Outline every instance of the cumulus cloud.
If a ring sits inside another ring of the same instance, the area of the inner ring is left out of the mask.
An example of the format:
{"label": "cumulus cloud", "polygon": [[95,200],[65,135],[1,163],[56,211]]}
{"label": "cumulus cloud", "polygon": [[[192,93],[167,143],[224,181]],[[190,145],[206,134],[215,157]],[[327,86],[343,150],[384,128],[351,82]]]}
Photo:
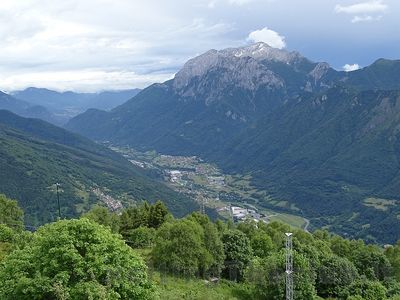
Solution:
{"label": "cumulus cloud", "polygon": [[336,5],[335,10],[337,13],[358,14],[359,14],[382,13],[388,9],[388,5],[383,2],[385,1],[379,0],[373,0],[371,1],[363,2],[351,5],[343,6],[345,5],[339,5],[341,4]]}
{"label": "cumulus cloud", "polygon": [[241,5],[247,4],[254,1],[252,0],[229,0],[229,1],[230,4]]}
{"label": "cumulus cloud", "polygon": [[357,64],[346,64],[343,66],[343,70],[346,72],[356,71],[356,70],[360,69],[360,66]]}
{"label": "cumulus cloud", "polygon": [[351,21],[353,23],[368,22],[372,22],[381,20],[383,16],[381,15],[375,16],[371,16],[367,15],[365,16],[354,16]]}
{"label": "cumulus cloud", "polygon": [[[342,3],[337,8],[338,12],[349,17],[349,24],[340,24],[340,28],[333,26],[338,16],[326,11],[326,1],[316,0],[302,1],[296,10],[287,10],[290,1],[266,0],[173,0],[168,1],[152,0],[141,1],[123,0],[65,0],[61,1],[47,0],[0,0],[0,89],[23,88],[30,85],[56,88],[59,81],[59,89],[74,88],[92,90],[98,88],[140,87],[172,77],[188,59],[209,50],[243,46],[247,41],[263,41],[277,48],[285,47],[285,38],[271,29],[262,28],[267,25],[285,28],[285,36],[291,40],[294,50],[301,50],[312,59],[321,58],[320,39],[314,38],[322,33],[338,47],[352,47],[353,51],[366,48],[362,41],[370,41],[371,32],[362,32],[362,27],[356,28],[360,43],[349,45],[346,35],[354,32],[337,35],[338,30],[345,31],[347,26],[357,27],[350,23],[371,22],[388,11],[387,2],[393,11],[399,7],[399,1],[391,0],[380,1],[358,0],[330,0],[333,9],[336,3]],[[382,49],[381,56],[396,56],[399,52],[396,42],[396,27],[398,20],[389,13],[381,34],[375,36],[373,42]],[[340,66],[344,63],[334,47],[327,47],[323,55],[334,64]],[[348,8],[344,3],[357,3],[357,1],[372,4],[374,13],[359,6]],[[287,18],[281,19],[284,11]],[[102,75],[104,85],[100,86]],[[312,14],[314,18],[309,18],[307,14]]]}
{"label": "cumulus cloud", "polygon": [[369,22],[377,21],[381,20],[383,16],[382,13],[385,13],[389,8],[387,4],[382,0],[372,0],[367,2],[363,2],[351,5],[341,5],[339,4],[335,6],[335,13],[345,13],[353,16],[351,20],[352,23]]}
{"label": "cumulus cloud", "polygon": [[[113,89],[142,87],[171,78],[189,57],[213,48],[222,48],[235,45],[225,37],[232,29],[232,25],[218,20],[198,17],[198,8],[185,1],[176,0],[184,13],[178,10],[169,3],[150,0],[145,3],[128,0],[67,0],[61,1],[43,0],[39,1],[33,0],[20,1],[10,0],[0,0],[0,7],[0,70],[0,88],[7,91],[33,86],[52,88],[59,90],[69,89],[92,91],[98,89]],[[199,3],[206,3],[206,0],[195,0]]]}
{"label": "cumulus cloud", "polygon": [[262,42],[266,43],[272,47],[276,48],[281,49],[286,47],[285,37],[280,35],[276,32],[266,27],[262,28],[263,29],[253,31],[249,34],[247,40],[251,42]]}

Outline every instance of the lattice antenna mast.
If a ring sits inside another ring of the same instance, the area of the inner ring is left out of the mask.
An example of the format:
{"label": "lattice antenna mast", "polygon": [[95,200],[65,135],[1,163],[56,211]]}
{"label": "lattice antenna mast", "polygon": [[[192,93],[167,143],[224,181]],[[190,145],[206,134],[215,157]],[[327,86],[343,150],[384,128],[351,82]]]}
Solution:
{"label": "lattice antenna mast", "polygon": [[286,275],[286,300],[293,300],[293,258],[292,237],[292,233],[285,233],[286,237]]}
{"label": "lattice antenna mast", "polygon": [[200,212],[201,214],[205,214],[205,197],[204,199],[203,195],[200,195],[200,200],[199,198],[200,202]]}

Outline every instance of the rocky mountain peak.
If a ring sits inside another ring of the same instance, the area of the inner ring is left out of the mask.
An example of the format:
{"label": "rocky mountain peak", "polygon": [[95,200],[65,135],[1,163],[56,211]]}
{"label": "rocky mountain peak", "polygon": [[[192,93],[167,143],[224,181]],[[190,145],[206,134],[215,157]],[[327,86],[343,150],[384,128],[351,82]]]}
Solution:
{"label": "rocky mountain peak", "polygon": [[312,78],[314,78],[315,81],[319,81],[331,68],[329,64],[325,62],[320,62],[322,63],[318,63],[313,70],[309,73]]}
{"label": "rocky mountain peak", "polygon": [[285,50],[274,48],[263,42],[259,42],[248,46],[236,48],[230,48],[219,51],[220,54],[226,56],[245,57],[249,57],[253,58],[257,60],[266,60],[282,62],[287,63],[291,63],[296,60],[303,57],[297,52],[289,52]]}
{"label": "rocky mountain peak", "polygon": [[243,70],[243,61],[245,61],[248,67],[253,66],[255,70],[246,70],[253,74],[260,71],[259,63],[266,60],[271,61],[282,62],[288,64],[295,62],[303,58],[298,52],[290,52],[272,47],[265,43],[261,42],[252,45],[236,48],[229,48],[221,50],[217,50],[213,49],[208,51],[201,55],[189,60],[175,76],[174,81],[174,88],[178,90],[187,86],[191,79],[195,77],[199,77],[207,73],[211,69],[217,67],[222,67],[234,71],[238,71],[235,66],[240,66]]}

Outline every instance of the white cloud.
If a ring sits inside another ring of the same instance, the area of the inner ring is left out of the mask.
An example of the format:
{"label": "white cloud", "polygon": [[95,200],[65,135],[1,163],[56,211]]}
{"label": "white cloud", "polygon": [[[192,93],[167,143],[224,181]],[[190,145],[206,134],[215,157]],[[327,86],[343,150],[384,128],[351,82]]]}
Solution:
{"label": "white cloud", "polygon": [[215,8],[216,4],[216,2],[217,1],[214,0],[210,1],[207,5],[207,7],[211,9]]}
{"label": "white cloud", "polygon": [[339,5],[341,4],[336,5],[335,10],[337,13],[358,14],[363,14],[380,13],[384,12],[388,9],[388,5],[383,2],[385,1],[379,0],[370,0],[372,1],[363,2],[351,5],[343,6],[345,5]]}
{"label": "white cloud", "polygon": [[383,16],[382,13],[384,13],[388,10],[389,6],[382,0],[371,0],[366,2],[362,2],[350,5],[341,5],[339,4],[335,6],[335,13],[343,13],[347,14],[352,15],[351,23],[372,22],[381,20]]}
{"label": "white cloud", "polygon": [[230,5],[231,4],[238,5],[240,6],[241,5],[247,4],[254,1],[255,0],[229,0]]}
{"label": "white cloud", "polygon": [[343,70],[346,72],[356,71],[356,70],[360,69],[360,66],[357,64],[346,64],[343,66]]}
{"label": "white cloud", "polygon": [[365,16],[354,16],[351,21],[353,23],[368,22],[372,22],[381,20],[383,16],[382,15],[374,16],[367,15]]}
{"label": "white cloud", "polygon": [[[175,5],[157,0],[149,0],[145,2],[126,0],[66,0],[62,1],[42,0],[26,0],[22,1],[8,0],[0,0],[0,89],[9,90],[24,88],[30,86],[48,87],[60,90],[69,89],[89,90],[98,89],[113,89],[141,87],[170,78],[189,57],[196,53],[201,53],[212,48],[222,48],[235,45],[231,40],[227,42],[226,34],[232,31],[232,25],[215,18],[200,18],[199,9],[210,10],[205,6],[210,0],[195,0],[197,7],[191,1],[175,0]],[[176,11],[176,5],[182,9]]]}
{"label": "white cloud", "polygon": [[51,71],[33,72],[25,72],[21,74],[10,75],[0,74],[0,82],[7,87],[6,91],[11,91],[23,89],[28,86],[33,86],[46,87],[50,89],[61,91],[67,91],[72,90],[82,92],[94,92],[106,89],[113,89],[118,90],[129,89],[133,87],[143,88],[154,82],[162,82],[172,78],[174,74],[148,74],[142,75],[123,70],[80,70]]}
{"label": "white cloud", "polygon": [[254,31],[249,34],[247,40],[253,42],[264,42],[271,46],[272,47],[276,48],[281,49],[286,47],[285,38],[285,37],[280,35],[276,32],[267,28],[268,27],[264,27],[263,29],[257,30]]}
{"label": "white cloud", "polygon": [[[290,1],[266,0],[174,0],[167,1],[153,0],[140,1],[124,0],[0,0],[0,89],[22,88],[33,84],[44,87],[57,87],[56,77],[60,82],[59,89],[70,87],[91,89],[100,88],[101,76],[105,75],[103,88],[111,89],[123,86],[140,87],[167,78],[176,72],[190,58],[207,50],[243,46],[245,37],[249,36],[248,41],[264,41],[278,48],[285,48],[285,39],[274,31],[263,27],[267,24],[290,39],[293,50],[300,50],[312,59],[320,59],[322,55],[333,64],[341,66],[343,57],[339,54],[348,50],[369,52],[364,55],[371,61],[377,53],[372,50],[381,48],[380,56],[396,56],[398,52],[396,29],[400,23],[394,12],[400,9],[400,1],[392,0],[379,1],[359,0],[314,0],[300,1],[296,9],[290,9]],[[370,22],[382,15],[384,18],[380,34],[365,31],[361,26],[354,26],[350,22]],[[337,9],[349,18],[349,24],[337,24],[337,14],[331,12],[336,4],[341,4]],[[333,44],[321,53],[321,38]],[[348,5],[359,2],[366,3],[375,9]],[[349,35],[357,37],[357,43],[348,43]],[[86,78],[80,78],[80,70]],[[355,27],[346,32],[348,26]],[[389,5],[393,14],[389,14]],[[374,34],[373,42],[370,34]]]}

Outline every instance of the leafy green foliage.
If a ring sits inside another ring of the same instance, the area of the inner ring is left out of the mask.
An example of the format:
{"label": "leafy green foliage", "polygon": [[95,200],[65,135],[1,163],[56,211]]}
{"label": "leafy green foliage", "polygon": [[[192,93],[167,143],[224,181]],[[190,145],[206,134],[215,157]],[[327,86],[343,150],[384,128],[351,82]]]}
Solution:
{"label": "leafy green foliage", "polygon": [[82,214],[82,218],[86,218],[99,224],[106,226],[110,228],[112,232],[118,232],[119,230],[119,219],[117,215],[117,214],[110,212],[108,208],[102,206],[96,205],[91,209],[91,210],[86,213]]}
{"label": "leafy green foliage", "polygon": [[153,257],[155,264],[160,270],[167,271],[188,276],[193,276],[200,273],[201,270],[207,270],[212,264],[213,258],[206,248],[204,242],[204,232],[201,226],[197,223],[187,219],[164,223],[160,228],[158,232],[155,246],[153,250]]}
{"label": "leafy green foliage", "polygon": [[159,201],[152,205],[146,202],[145,202],[138,206],[134,207],[130,207],[122,211],[119,222],[120,222],[120,232],[123,236],[127,235],[125,233],[137,228],[142,227],[148,227],[157,229],[159,227],[166,221],[169,215],[168,210],[163,202]]}
{"label": "leafy green foliage", "polygon": [[[95,206],[79,220],[61,221],[43,226],[32,235],[2,224],[0,228],[0,299],[157,299],[155,283],[163,299],[283,299],[285,295],[285,232],[293,232],[294,262],[294,299],[336,299],[340,300],[355,299],[398,299],[400,295],[399,266],[399,244],[383,249],[376,245],[369,245],[359,240],[348,240],[320,229],[312,234],[278,222],[264,223],[246,222],[237,224],[219,221],[213,223],[205,214],[193,213],[182,219],[175,219],[159,204],[144,204],[126,209],[121,215],[115,214],[102,207]],[[124,234],[123,238],[111,232],[111,228]],[[161,226],[153,222],[160,215],[165,216],[160,218]],[[148,264],[150,273],[147,277],[144,259]],[[230,280],[220,279],[221,275]]]}
{"label": "leafy green foliage", "polygon": [[9,299],[153,299],[154,290],[147,278],[146,267],[142,259],[116,235],[103,227],[86,219],[79,220],[61,221],[41,227],[35,234],[32,242],[26,245],[23,249],[13,251],[2,263],[0,269],[0,299]]}
{"label": "leafy green foliage", "polygon": [[[261,299],[283,299],[285,295],[285,254],[282,252],[276,252],[267,258],[254,260],[246,272],[246,280],[256,286],[257,293]],[[315,275],[306,258],[302,254],[294,253],[294,293],[296,299],[312,299],[317,295],[314,287],[315,281]]]}
{"label": "leafy green foliage", "polygon": [[222,241],[224,246],[225,260],[225,266],[223,274],[225,278],[229,278],[233,275],[235,279],[241,280],[243,276],[244,271],[250,261],[252,257],[252,250],[249,238],[242,232],[238,230],[227,230],[222,236]]}
{"label": "leafy green foliage", "polygon": [[150,206],[148,220],[148,226],[152,228],[157,228],[161,226],[166,220],[167,214],[168,216],[168,212],[167,208],[163,202],[159,201],[157,201],[154,205]]}
{"label": "leafy green foliage", "polygon": [[320,266],[317,271],[317,279],[316,286],[320,296],[327,297],[337,297],[341,295],[342,291],[354,282],[359,276],[356,268],[348,259],[332,255],[322,260]]}
{"label": "leafy green foliage", "polygon": [[198,223],[202,227],[204,234],[204,245],[207,251],[212,257],[212,261],[208,269],[204,268],[199,271],[202,276],[208,275],[209,276],[219,276],[221,272],[224,262],[225,255],[224,252],[224,247],[219,235],[217,228],[210,220],[207,216],[199,213],[192,213],[188,218]]}
{"label": "leafy green foliage", "polygon": [[396,279],[400,281],[400,241],[399,241],[393,246],[391,246],[386,249],[385,254],[388,259],[390,263],[393,268],[394,275],[396,278]]}
{"label": "leafy green foliage", "polygon": [[386,294],[386,288],[380,283],[376,281],[371,281],[363,279],[364,280],[358,280],[356,281],[348,287],[347,291],[345,291],[342,297],[349,296],[361,296],[361,299],[370,300],[383,300],[387,299]]}
{"label": "leafy green foliage", "polygon": [[267,234],[263,232],[258,232],[252,236],[251,241],[251,246],[253,250],[255,256],[262,258],[264,258],[268,256],[274,249],[274,245],[273,245],[271,237]]}
{"label": "leafy green foliage", "polygon": [[128,230],[124,232],[124,237],[126,240],[127,244],[133,248],[142,248],[151,247],[153,244],[155,240],[156,235],[156,231],[154,228],[144,227],[142,226],[137,228]]}
{"label": "leafy green foliage", "polygon": [[17,201],[15,200],[8,199],[4,194],[0,194],[0,224],[4,224],[10,227],[13,227],[17,229],[21,229],[23,228],[24,220],[24,214],[23,210],[19,207]]}

